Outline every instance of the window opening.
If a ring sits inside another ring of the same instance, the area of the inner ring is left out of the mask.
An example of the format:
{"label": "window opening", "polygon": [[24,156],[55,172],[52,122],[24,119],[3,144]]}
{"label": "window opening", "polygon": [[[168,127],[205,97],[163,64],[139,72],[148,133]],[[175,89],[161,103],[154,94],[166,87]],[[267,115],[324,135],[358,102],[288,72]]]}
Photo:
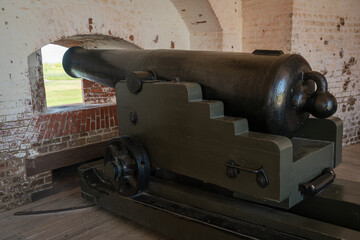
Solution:
{"label": "window opening", "polygon": [[81,78],[73,78],[66,74],[62,66],[62,58],[65,52],[68,48],[53,44],[48,44],[41,48],[42,59],[44,80],[46,96],[47,107],[83,103],[82,91]]}

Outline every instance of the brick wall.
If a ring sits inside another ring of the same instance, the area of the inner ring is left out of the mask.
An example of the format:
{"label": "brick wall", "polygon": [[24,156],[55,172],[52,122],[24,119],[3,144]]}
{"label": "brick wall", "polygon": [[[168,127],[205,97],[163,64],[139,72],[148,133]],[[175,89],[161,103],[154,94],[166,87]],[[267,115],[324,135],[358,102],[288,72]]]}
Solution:
{"label": "brick wall", "polygon": [[30,197],[31,193],[51,187],[52,181],[51,172],[47,172],[30,177],[26,177],[25,166],[25,159],[33,156],[37,154],[37,151],[33,149],[31,143],[24,139],[28,128],[32,120],[24,118],[24,120],[10,121],[0,123],[0,133],[1,137],[0,150],[0,211],[9,208],[11,208],[30,202]]}
{"label": "brick wall", "polygon": [[243,0],[242,3],[242,23],[243,39],[242,48],[244,52],[251,52],[257,49],[266,49],[283,50],[285,54],[291,52],[291,45],[292,11],[292,0],[269,0],[265,1],[261,0]]}
{"label": "brick wall", "polygon": [[360,113],[360,60],[360,1],[352,0],[337,1],[335,0],[294,0],[293,13],[293,25],[291,41],[292,42],[291,51],[295,53],[299,53],[305,57],[314,70],[322,72],[328,80],[329,86],[329,90],[336,96],[338,103],[338,109],[336,116],[340,117],[344,123],[344,137],[343,141],[345,145],[354,144],[360,142],[360,121],[359,117]]}
{"label": "brick wall", "polygon": [[360,56],[360,1],[352,0],[339,1],[333,0],[270,0],[266,1],[256,0],[242,0],[243,40],[242,45],[243,51],[251,52],[255,49],[279,49],[287,53],[297,53],[303,55],[314,70],[323,73],[328,80],[329,90],[338,99],[338,112],[334,115],[342,118],[344,125],[343,141],[344,145],[354,144],[360,142],[360,103],[359,99],[360,91],[359,81],[360,71],[360,64],[358,60]]}
{"label": "brick wall", "polygon": [[[83,139],[80,137],[86,137],[94,135],[94,131],[109,132],[117,127],[116,105],[104,105],[99,107],[98,106],[88,109],[79,108],[79,110],[65,111],[55,108],[55,113],[44,114],[33,117],[26,131],[25,138],[23,141],[28,141],[34,144],[32,145],[46,145],[51,142],[54,143],[64,142],[64,140],[71,140],[67,136],[72,135],[71,139],[81,139],[85,143],[97,142],[92,138]],[[62,146],[53,145],[48,150],[60,150],[68,146],[71,147],[82,145],[79,140],[74,142],[67,142],[60,145]],[[97,137],[98,141],[100,141],[102,137]],[[42,149],[42,153],[46,152],[46,150]],[[106,128],[109,131],[105,131]]]}
{"label": "brick wall", "polygon": [[51,172],[47,172],[30,177],[26,175],[25,164],[29,159],[50,153],[111,139],[118,135],[117,118],[115,105],[102,105],[104,106],[69,111],[53,108],[52,113],[48,113],[32,116],[30,120],[13,121],[0,124],[0,129],[2,142],[0,146],[1,151],[0,156],[1,160],[0,171],[0,199],[1,203],[0,208],[10,208],[30,201],[30,195],[35,192],[52,187],[52,177]]}
{"label": "brick wall", "polygon": [[82,79],[82,86],[83,100],[85,104],[97,104],[114,103],[116,102],[115,95],[115,89],[111,88],[95,82],[84,79]]}
{"label": "brick wall", "polygon": [[[75,1],[40,0],[42,1],[1,1],[0,6],[0,16],[2,24],[0,26],[0,43],[2,55],[0,61],[0,211],[11,208],[29,202],[32,193],[52,187],[52,176],[50,171],[32,176],[28,176],[26,172],[26,163],[28,159],[33,159],[50,153],[106,140],[117,135],[117,131],[114,106],[108,105],[96,109],[92,108],[86,108],[80,109],[75,106],[55,110],[46,108],[45,95],[40,62],[41,58],[38,51],[43,46],[52,42],[74,45],[82,44],[91,48],[104,46],[111,48],[118,45],[119,38],[129,41],[121,47],[162,48],[171,48],[171,42],[176,42],[174,48],[189,48],[189,33],[176,8],[167,0],[155,0],[150,2],[146,0],[132,1],[125,0],[109,1],[83,0]],[[94,99],[96,90],[101,98],[101,103],[111,103],[103,94],[112,92],[108,89],[100,89],[96,86],[92,96],[86,95],[86,103],[99,103]]]}

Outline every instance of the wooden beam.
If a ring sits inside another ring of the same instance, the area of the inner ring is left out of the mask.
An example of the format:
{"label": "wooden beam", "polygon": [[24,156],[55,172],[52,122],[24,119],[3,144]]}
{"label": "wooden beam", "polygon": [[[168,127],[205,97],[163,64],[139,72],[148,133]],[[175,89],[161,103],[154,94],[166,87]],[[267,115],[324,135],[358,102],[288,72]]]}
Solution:
{"label": "wooden beam", "polygon": [[40,156],[34,159],[26,159],[26,168],[27,176],[31,176],[52,170],[72,165],[94,159],[99,158],[104,156],[105,149],[107,145],[108,141],[100,142],[83,146],[69,149],[61,151],[55,152]]}

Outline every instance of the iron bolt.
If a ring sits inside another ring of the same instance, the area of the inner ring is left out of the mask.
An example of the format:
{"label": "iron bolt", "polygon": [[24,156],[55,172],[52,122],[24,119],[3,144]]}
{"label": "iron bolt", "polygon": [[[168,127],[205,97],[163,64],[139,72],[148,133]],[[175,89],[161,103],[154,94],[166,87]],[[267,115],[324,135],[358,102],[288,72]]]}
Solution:
{"label": "iron bolt", "polygon": [[227,176],[231,178],[236,178],[238,173],[237,169],[229,167],[227,169]]}
{"label": "iron bolt", "polygon": [[138,121],[138,117],[136,113],[137,112],[131,112],[129,116],[130,120],[132,124],[136,125],[137,121]]}
{"label": "iron bolt", "polygon": [[264,188],[268,186],[269,182],[267,178],[264,174],[264,173],[260,171],[260,172],[257,173],[256,177],[256,181],[259,186],[263,188]]}

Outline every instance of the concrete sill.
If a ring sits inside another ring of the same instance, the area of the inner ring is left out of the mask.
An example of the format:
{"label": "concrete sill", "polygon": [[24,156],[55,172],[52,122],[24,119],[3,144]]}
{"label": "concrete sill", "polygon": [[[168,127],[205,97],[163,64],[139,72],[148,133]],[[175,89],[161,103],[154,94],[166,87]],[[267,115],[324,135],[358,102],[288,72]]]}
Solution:
{"label": "concrete sill", "polygon": [[81,110],[97,108],[101,107],[117,105],[115,103],[97,104],[89,104],[79,103],[77,104],[62,105],[56,106],[48,107],[44,114],[50,114],[62,112],[68,112]]}

